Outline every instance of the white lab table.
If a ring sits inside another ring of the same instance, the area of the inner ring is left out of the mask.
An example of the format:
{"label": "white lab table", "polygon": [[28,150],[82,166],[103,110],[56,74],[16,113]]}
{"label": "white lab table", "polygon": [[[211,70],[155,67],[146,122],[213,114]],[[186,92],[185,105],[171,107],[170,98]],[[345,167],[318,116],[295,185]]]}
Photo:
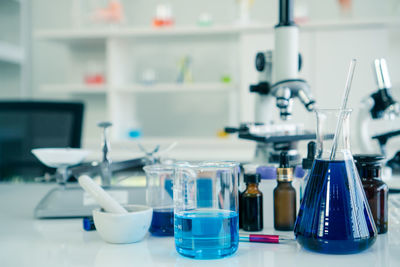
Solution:
{"label": "white lab table", "polygon": [[33,209],[39,201],[52,186],[36,184],[0,184],[0,267],[17,266],[41,267],[52,266],[94,266],[98,267],[147,266],[278,266],[286,267],[291,266],[323,267],[368,266],[400,266],[400,224],[389,228],[389,233],[378,237],[377,242],[368,250],[358,254],[350,255],[325,255],[307,251],[303,249],[295,242],[290,242],[286,244],[271,244],[241,243],[236,254],[225,259],[213,260],[195,260],[182,257],[175,250],[173,237],[163,238],[148,236],[142,241],[138,243],[123,245],[108,244],[101,240],[96,231],[86,232],[82,229],[82,219],[37,220],[33,218]]}

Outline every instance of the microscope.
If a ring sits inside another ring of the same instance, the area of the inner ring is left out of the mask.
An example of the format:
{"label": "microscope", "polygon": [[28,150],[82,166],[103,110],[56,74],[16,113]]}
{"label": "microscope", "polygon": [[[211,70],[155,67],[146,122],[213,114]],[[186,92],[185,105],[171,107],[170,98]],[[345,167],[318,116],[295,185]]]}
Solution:
{"label": "microscope", "polygon": [[359,142],[359,146],[363,153],[376,153],[376,146],[373,141],[374,139],[378,141],[382,155],[386,155],[386,144],[389,139],[397,135],[392,133],[380,134],[375,136],[371,136],[369,126],[371,121],[384,120],[392,120],[400,115],[400,107],[398,102],[392,97],[391,88],[392,87],[388,70],[387,64],[385,59],[381,58],[382,59],[374,59],[373,66],[378,89],[366,98],[362,100],[361,107],[359,111],[357,122],[357,134]]}
{"label": "microscope", "polygon": [[250,92],[258,94],[256,110],[256,119],[257,123],[245,123],[236,128],[228,127],[224,130],[228,133],[238,133],[239,138],[257,141],[254,163],[274,163],[278,162],[280,151],[286,151],[289,155],[289,159],[292,164],[296,164],[300,161],[300,157],[297,151],[297,143],[301,140],[315,139],[315,134],[303,130],[299,125],[277,124],[273,124],[272,111],[274,106],[279,109],[280,119],[286,121],[291,118],[293,102],[296,98],[303,104],[308,111],[313,111],[315,106],[315,101],[311,95],[310,88],[306,81],[298,77],[298,74],[301,69],[302,62],[302,58],[299,52],[299,30],[294,21],[294,0],[279,0],[279,21],[274,30],[275,40],[275,44],[274,51],[265,51],[257,53],[255,61],[255,65],[259,75],[259,83],[250,86]]}
{"label": "microscope", "polygon": [[[377,141],[381,155],[388,156],[386,147],[389,140],[400,135],[400,130],[396,129],[391,131],[374,135],[371,135],[371,127],[370,125],[372,121],[383,120],[389,121],[399,117],[400,115],[400,104],[393,98],[391,90],[392,87],[387,65],[385,59],[381,58],[382,59],[374,59],[373,66],[377,86],[377,90],[362,100],[361,107],[359,111],[357,122],[357,138],[358,136],[360,150],[364,153],[376,153],[377,148],[375,140]],[[398,151],[392,159],[388,160],[387,165],[392,168],[393,173],[400,173],[400,151]]]}
{"label": "microscope", "polygon": [[255,85],[250,85],[250,91],[259,94],[259,106],[256,112],[256,119],[264,123],[268,123],[272,120],[269,116],[271,107],[271,101],[276,100],[275,104],[280,111],[280,118],[283,120],[288,120],[292,114],[293,99],[298,98],[308,111],[313,111],[315,102],[311,95],[310,88],[306,81],[298,78],[298,73],[301,69],[302,62],[302,58],[299,52],[299,30],[293,19],[293,0],[280,0],[279,11],[279,22],[275,27],[275,50],[257,53],[255,62],[256,68],[259,74],[259,83]]}

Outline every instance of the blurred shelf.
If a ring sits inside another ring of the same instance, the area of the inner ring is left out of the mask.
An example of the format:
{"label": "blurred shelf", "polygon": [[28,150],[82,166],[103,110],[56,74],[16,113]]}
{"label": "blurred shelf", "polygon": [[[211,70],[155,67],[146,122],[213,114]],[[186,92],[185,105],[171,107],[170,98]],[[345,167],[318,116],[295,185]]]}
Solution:
{"label": "blurred shelf", "polygon": [[153,85],[149,85],[135,84],[123,86],[116,87],[116,91],[120,92],[129,93],[149,93],[172,92],[216,92],[221,92],[233,90],[235,89],[235,85],[231,83],[221,83],[215,82],[217,83],[182,83],[184,84],[176,83],[157,83]]}
{"label": "blurred shelf", "polygon": [[23,51],[21,47],[4,42],[0,41],[0,61],[16,64],[22,64],[24,59]]}
{"label": "blurred shelf", "polygon": [[[147,137],[135,139],[115,139],[111,140],[112,149],[110,157],[114,160],[125,160],[131,158],[139,157],[143,156],[143,152],[139,149],[138,144],[139,143],[149,150],[160,144],[162,150],[177,141],[176,147],[169,152],[168,156],[176,160],[231,160],[243,162],[250,162],[254,155],[254,150],[257,143],[239,139],[235,135],[228,138],[204,137],[201,138],[189,137]],[[101,157],[101,150],[99,149],[100,141],[96,138],[88,138],[83,140],[83,147],[91,151],[90,159],[94,160]]]}
{"label": "blurred shelf", "polygon": [[79,94],[106,94],[107,90],[107,85],[97,85],[75,84],[47,84],[41,86],[40,89],[41,92],[50,93],[60,93]]}
{"label": "blurred shelf", "polygon": [[304,23],[299,23],[301,30],[312,30],[347,29],[367,28],[388,27],[396,27],[400,25],[400,19],[397,17],[387,18],[381,18],[359,19],[353,19],[331,20],[311,21]]}
{"label": "blurred shelf", "polygon": [[[36,31],[35,36],[38,39],[43,40],[73,43],[80,42],[105,41],[109,38],[139,38],[162,37],[181,37],[206,36],[210,37],[215,36],[220,37],[233,36],[237,36],[241,33],[272,31],[275,24],[265,24],[233,25],[216,25],[207,27],[195,26],[178,26],[166,28],[137,27],[133,28],[123,27],[106,29],[98,28],[66,29],[40,30]],[[359,28],[384,27],[391,26],[400,26],[400,19],[396,18],[387,18],[385,19],[350,19],[327,21],[312,21],[300,24],[301,30],[317,30],[336,29]]]}
{"label": "blurred shelf", "polygon": [[124,27],[108,29],[95,28],[81,29],[67,29],[45,30],[40,30],[35,33],[35,37],[43,40],[58,41],[62,42],[65,41],[74,43],[74,42],[83,40],[88,41],[104,41],[108,38],[118,37],[119,38],[128,38],[163,37],[196,36],[218,36],[218,37],[230,35],[235,35],[245,28],[237,26],[212,26],[208,27],[192,26],[178,26],[180,27],[158,28],[145,27],[139,28],[140,27],[132,28],[124,28]]}
{"label": "blurred shelf", "polygon": [[[233,90],[235,89],[235,85],[230,83],[231,84],[217,83],[188,83],[184,84],[174,83],[157,83],[159,84],[149,85],[136,84],[119,86],[113,87],[112,91],[124,93],[139,93],[182,92],[223,92]],[[108,85],[96,85],[74,84],[45,84],[40,87],[40,92],[53,93],[85,94],[106,94],[108,90]]]}

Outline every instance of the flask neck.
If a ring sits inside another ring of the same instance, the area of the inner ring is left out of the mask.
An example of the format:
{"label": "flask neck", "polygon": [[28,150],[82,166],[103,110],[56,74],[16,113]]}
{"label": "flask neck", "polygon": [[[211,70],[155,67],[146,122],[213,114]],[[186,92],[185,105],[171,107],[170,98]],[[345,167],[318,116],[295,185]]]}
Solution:
{"label": "flask neck", "polygon": [[351,158],[350,145],[350,118],[351,110],[339,110],[316,110],[317,122],[317,154],[316,158],[326,160],[345,160]]}

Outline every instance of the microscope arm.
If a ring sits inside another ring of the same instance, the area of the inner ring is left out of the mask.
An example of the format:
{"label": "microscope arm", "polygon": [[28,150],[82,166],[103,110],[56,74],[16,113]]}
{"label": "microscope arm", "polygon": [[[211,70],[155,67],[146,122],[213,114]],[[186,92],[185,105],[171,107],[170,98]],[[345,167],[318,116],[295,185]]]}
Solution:
{"label": "microscope arm", "polygon": [[[373,68],[377,86],[377,90],[370,95],[361,102],[361,106],[358,114],[356,131],[359,142],[359,147],[362,152],[369,153],[374,153],[376,149],[370,135],[369,123],[374,120],[385,119],[393,119],[400,115],[400,107],[396,100],[392,97],[391,90],[391,84],[387,66],[385,59],[381,58],[379,59],[375,59],[373,63]],[[384,135],[379,135],[374,138],[378,140],[382,154],[385,153],[385,146],[387,139],[393,137]]]}
{"label": "microscope arm", "polygon": [[384,155],[386,155],[386,144],[388,141],[388,140],[392,138],[400,135],[400,130],[395,130],[397,131],[393,131],[378,135],[373,136],[372,139],[374,139],[378,140],[380,146],[381,152]]}
{"label": "microscope arm", "polygon": [[302,60],[299,50],[299,30],[294,21],[294,0],[279,0],[279,21],[274,30],[275,40],[274,51],[261,52],[256,55],[256,68],[259,73],[259,83],[255,85],[250,85],[250,92],[254,92],[260,95],[257,105],[256,117],[258,121],[268,124],[271,120],[271,107],[275,98],[275,105],[279,110],[281,120],[288,120],[292,114],[293,99],[298,98],[308,111],[314,111],[315,101],[312,96],[310,88],[306,81],[299,79],[298,74],[301,68]]}

